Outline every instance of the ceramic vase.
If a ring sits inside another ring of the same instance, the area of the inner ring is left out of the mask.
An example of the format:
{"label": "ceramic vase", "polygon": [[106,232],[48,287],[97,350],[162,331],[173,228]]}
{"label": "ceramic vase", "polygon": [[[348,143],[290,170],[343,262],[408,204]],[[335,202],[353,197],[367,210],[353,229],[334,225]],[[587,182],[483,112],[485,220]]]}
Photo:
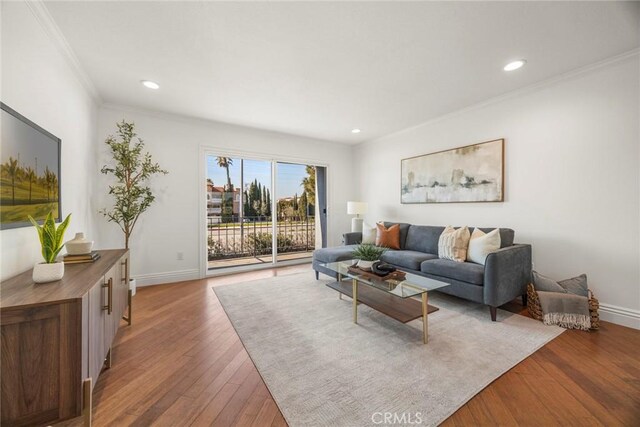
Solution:
{"label": "ceramic vase", "polygon": [[64,244],[68,255],[78,255],[87,254],[91,253],[91,250],[93,245],[93,241],[87,240],[83,232],[80,232],[75,235],[74,239],[70,240]]}
{"label": "ceramic vase", "polygon": [[35,265],[33,271],[32,278],[35,283],[45,283],[60,280],[64,275],[64,262],[57,262],[55,263],[40,263]]}

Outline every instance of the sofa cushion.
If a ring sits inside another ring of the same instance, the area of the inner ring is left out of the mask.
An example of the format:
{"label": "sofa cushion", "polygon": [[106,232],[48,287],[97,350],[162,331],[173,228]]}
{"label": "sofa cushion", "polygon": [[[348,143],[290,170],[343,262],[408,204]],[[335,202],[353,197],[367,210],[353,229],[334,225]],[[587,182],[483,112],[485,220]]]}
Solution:
{"label": "sofa cushion", "polygon": [[406,244],[407,234],[410,227],[410,224],[405,223],[383,222],[384,226],[388,228],[395,224],[399,225],[400,231],[400,249],[404,249],[406,248]]}
{"label": "sofa cushion", "polygon": [[378,247],[379,246],[391,249],[400,249],[400,232],[399,225],[396,224],[389,227],[385,227],[384,224],[378,223],[376,225],[377,229],[377,233],[375,243]]}
{"label": "sofa cushion", "polygon": [[[501,241],[501,245],[500,248],[508,247],[513,245],[515,233],[513,229],[505,228],[499,228],[499,232]],[[483,228],[477,227],[485,233],[489,233],[496,228]]]}
{"label": "sofa cushion", "polygon": [[411,225],[408,229],[406,240],[405,249],[433,254],[438,254],[438,244],[439,238],[446,227],[434,226]]}
{"label": "sofa cushion", "polygon": [[478,264],[467,262],[459,262],[443,259],[434,259],[422,262],[420,268],[422,272],[443,277],[457,280],[477,285],[483,285],[484,279],[484,266]]}
{"label": "sofa cushion", "polygon": [[432,259],[437,259],[436,255],[429,254],[421,252],[406,250],[388,250],[381,256],[381,260],[399,267],[420,271],[421,262]]}
{"label": "sofa cushion", "polygon": [[344,246],[317,249],[313,252],[313,256],[314,260],[325,263],[334,262],[353,259],[353,250],[359,245],[348,245]]}

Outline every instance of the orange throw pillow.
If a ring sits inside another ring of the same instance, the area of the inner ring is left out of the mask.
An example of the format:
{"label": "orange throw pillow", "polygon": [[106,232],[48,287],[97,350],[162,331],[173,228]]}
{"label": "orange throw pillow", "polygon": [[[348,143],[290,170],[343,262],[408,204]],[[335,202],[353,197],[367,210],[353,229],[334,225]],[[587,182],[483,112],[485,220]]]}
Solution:
{"label": "orange throw pillow", "polygon": [[376,243],[377,246],[385,247],[391,249],[400,249],[400,230],[398,224],[393,225],[387,229],[382,223],[376,224],[377,228]]}

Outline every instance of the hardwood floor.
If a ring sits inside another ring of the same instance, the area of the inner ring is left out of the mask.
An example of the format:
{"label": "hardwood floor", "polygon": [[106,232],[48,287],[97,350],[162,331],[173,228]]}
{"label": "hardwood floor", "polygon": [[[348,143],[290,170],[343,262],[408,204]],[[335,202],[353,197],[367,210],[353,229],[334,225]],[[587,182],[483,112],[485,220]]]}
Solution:
{"label": "hardwood floor", "polygon": [[[211,288],[251,280],[306,271],[312,274],[309,264],[139,289],[134,301],[134,326],[120,329],[113,348],[113,366],[99,376],[94,393],[94,425],[174,426],[201,425],[232,426],[285,426],[286,422],[249,357]],[[448,426],[505,425],[545,426],[550,425],[640,425],[640,331],[603,322],[601,331],[593,333],[567,331],[495,381],[461,408],[443,424]],[[522,306],[514,302],[502,308],[522,313]]]}

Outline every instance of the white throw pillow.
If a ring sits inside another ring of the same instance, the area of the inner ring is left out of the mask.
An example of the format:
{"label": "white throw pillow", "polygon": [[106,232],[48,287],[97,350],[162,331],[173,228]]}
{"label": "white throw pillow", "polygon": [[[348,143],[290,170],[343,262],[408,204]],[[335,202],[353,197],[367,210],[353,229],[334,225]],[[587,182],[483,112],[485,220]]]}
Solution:
{"label": "white throw pillow", "polygon": [[375,226],[371,227],[371,226],[365,223],[363,223],[362,240],[361,244],[375,244],[376,240],[377,233],[377,229]]}
{"label": "white throw pillow", "polygon": [[468,244],[469,244],[470,234],[468,227],[461,227],[456,230],[451,226],[447,226],[440,236],[438,246],[438,254],[439,258],[452,260],[458,262],[463,262],[466,260]]}
{"label": "white throw pillow", "polygon": [[475,228],[471,236],[468,247],[467,255],[467,259],[472,262],[483,265],[485,264],[485,260],[489,253],[496,251],[500,249],[501,241],[499,229],[495,229],[488,233],[484,233],[481,229]]}

